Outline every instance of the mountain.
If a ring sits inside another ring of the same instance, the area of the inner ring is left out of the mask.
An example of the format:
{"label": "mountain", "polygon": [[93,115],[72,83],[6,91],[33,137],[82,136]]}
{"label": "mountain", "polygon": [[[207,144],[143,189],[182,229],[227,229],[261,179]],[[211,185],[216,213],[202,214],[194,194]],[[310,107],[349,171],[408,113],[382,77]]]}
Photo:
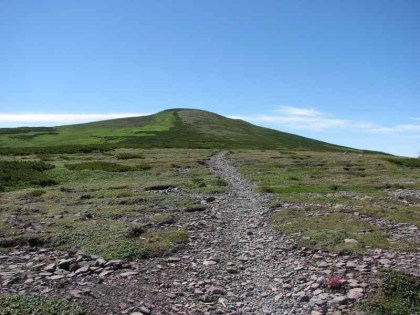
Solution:
{"label": "mountain", "polygon": [[0,129],[0,148],[7,148],[79,146],[138,147],[148,148],[153,147],[204,148],[225,148],[229,149],[240,148],[277,149],[301,149],[329,151],[346,151],[355,149],[339,146],[271,129],[260,127],[239,119],[232,119],[206,111],[193,109],[170,109],[148,116],[134,117],[55,127],[34,127],[6,128]]}

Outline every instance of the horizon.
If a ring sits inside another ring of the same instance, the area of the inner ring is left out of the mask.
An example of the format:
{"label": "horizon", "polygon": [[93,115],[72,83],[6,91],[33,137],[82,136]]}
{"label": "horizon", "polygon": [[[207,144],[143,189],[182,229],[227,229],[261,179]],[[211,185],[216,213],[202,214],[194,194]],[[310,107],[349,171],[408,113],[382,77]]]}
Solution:
{"label": "horizon", "polygon": [[229,117],[241,119],[260,126],[340,145],[362,149],[380,151],[402,156],[420,156],[420,65],[417,61],[420,50],[420,2],[382,0],[341,2],[301,1],[224,2],[219,0],[199,3],[189,0],[175,2],[168,0],[149,2],[91,1],[87,2],[25,1],[6,0],[0,3],[0,32],[4,49],[0,50],[0,128],[23,126],[55,126],[156,113],[164,109],[184,107],[205,110]]}

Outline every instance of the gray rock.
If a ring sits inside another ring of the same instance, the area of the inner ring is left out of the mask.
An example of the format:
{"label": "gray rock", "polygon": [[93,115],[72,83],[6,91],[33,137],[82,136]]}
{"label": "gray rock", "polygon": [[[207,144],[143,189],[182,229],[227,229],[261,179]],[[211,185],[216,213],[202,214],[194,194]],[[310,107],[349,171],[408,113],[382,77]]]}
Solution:
{"label": "gray rock", "polygon": [[76,270],[75,273],[75,274],[79,275],[77,274],[81,274],[88,273],[90,270],[90,266],[85,266],[83,267],[82,267]]}
{"label": "gray rock", "polygon": [[53,262],[52,264],[49,264],[43,268],[44,271],[49,272],[54,272],[56,268],[56,266]]}
{"label": "gray rock", "polygon": [[337,306],[340,305],[346,305],[348,302],[348,298],[346,296],[340,295],[339,296],[335,296],[331,302],[331,305]]}
{"label": "gray rock", "polygon": [[65,270],[69,270],[70,266],[71,263],[75,261],[75,259],[71,258],[67,259],[64,259],[60,260],[57,264],[58,267]]}
{"label": "gray rock", "polygon": [[226,291],[223,288],[219,287],[218,287],[213,286],[208,289],[208,292],[214,295],[226,295]]}
{"label": "gray rock", "polygon": [[78,270],[80,267],[81,266],[77,263],[72,263],[69,265],[69,269],[67,269],[71,272],[74,272]]}

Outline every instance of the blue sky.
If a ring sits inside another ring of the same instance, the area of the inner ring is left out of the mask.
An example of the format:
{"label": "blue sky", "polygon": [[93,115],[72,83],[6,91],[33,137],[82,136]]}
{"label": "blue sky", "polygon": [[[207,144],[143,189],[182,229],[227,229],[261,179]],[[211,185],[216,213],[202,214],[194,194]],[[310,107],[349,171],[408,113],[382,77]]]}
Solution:
{"label": "blue sky", "polygon": [[253,123],[334,143],[361,148],[379,150],[400,155],[417,156],[420,150],[420,0],[370,0],[322,1],[316,0],[202,1],[170,0],[138,1],[87,1],[1,0],[0,8],[0,127],[28,125],[56,125],[133,115],[154,113],[164,109],[177,107],[200,108],[232,117],[240,117]]}

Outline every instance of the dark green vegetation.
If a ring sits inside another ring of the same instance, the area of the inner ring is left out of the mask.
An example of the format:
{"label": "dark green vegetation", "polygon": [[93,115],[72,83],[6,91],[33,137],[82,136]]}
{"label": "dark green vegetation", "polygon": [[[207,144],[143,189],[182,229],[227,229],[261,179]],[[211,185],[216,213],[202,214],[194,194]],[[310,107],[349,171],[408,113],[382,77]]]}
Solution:
{"label": "dark green vegetation", "polygon": [[[261,191],[275,194],[271,206],[279,212],[274,216],[273,227],[285,233],[292,235],[303,245],[327,250],[362,252],[369,248],[385,248],[417,250],[419,245],[406,241],[395,241],[389,238],[386,231],[380,227],[361,220],[362,215],[376,219],[385,219],[392,222],[410,223],[420,227],[420,201],[416,195],[399,196],[394,193],[399,189],[412,190],[417,191],[420,187],[420,172],[418,168],[406,166],[408,164],[412,165],[414,159],[392,158],[377,154],[333,153],[302,151],[266,151],[249,150],[235,152],[234,157],[243,173],[258,184]],[[344,239],[355,239],[358,243],[345,242]],[[397,165],[394,160],[400,161]]]}
{"label": "dark green vegetation", "polygon": [[[107,145],[65,145],[61,146],[55,145],[57,146],[53,146],[43,147],[44,146],[36,147],[31,146],[17,147],[0,147],[0,155],[4,155],[17,156],[21,155],[42,154],[56,154],[61,153],[66,154],[85,153],[100,152],[104,152],[112,150],[115,146]],[[28,145],[32,145],[29,142]]]}
{"label": "dark green vegetation", "polygon": [[398,165],[412,168],[416,168],[420,167],[420,158],[388,158],[387,160]]}
{"label": "dark green vegetation", "polygon": [[420,314],[420,280],[416,278],[397,271],[386,270],[381,273],[381,279],[382,283],[381,288],[376,297],[372,301],[361,304],[361,309],[368,312],[368,314],[375,315],[405,315]]}
{"label": "dark green vegetation", "polygon": [[5,154],[42,153],[74,153],[98,150],[103,151],[112,148],[132,147],[151,148],[245,148],[278,149],[282,148],[295,149],[303,149],[319,151],[355,151],[352,149],[330,144],[323,142],[253,125],[242,120],[232,119],[201,110],[183,109],[172,109],[148,116],[118,119],[75,125],[63,126],[52,128],[14,128],[0,129],[0,153]]}
{"label": "dark green vegetation", "polygon": [[3,315],[19,315],[26,314],[49,315],[53,314],[68,315],[85,315],[88,314],[79,307],[66,300],[50,300],[42,297],[32,296],[22,296],[16,295],[14,296],[4,295],[0,297],[0,313]]}
{"label": "dark green vegetation", "polygon": [[10,189],[27,187],[33,185],[45,187],[46,186],[50,186],[58,183],[48,175],[45,171],[52,169],[56,166],[40,161],[25,161],[15,160],[13,161],[0,161],[0,191],[4,191]]}
{"label": "dark green vegetation", "polygon": [[91,162],[86,162],[74,164],[65,164],[65,167],[70,170],[97,170],[109,172],[126,172],[140,170],[147,170],[151,168],[149,165],[141,164],[134,166],[130,166],[107,162],[97,161]]}
{"label": "dark green vegetation", "polygon": [[143,155],[140,153],[135,153],[123,152],[116,155],[117,159],[121,160],[138,159],[144,159],[144,155]]}
{"label": "dark green vegetation", "polygon": [[[51,134],[55,134],[56,132],[55,128],[49,127],[20,127],[18,128],[1,128],[0,130],[0,134],[3,135],[9,135],[13,136],[18,139],[19,139],[19,135],[25,135],[30,134],[34,135],[30,138],[33,138],[38,135]],[[24,139],[25,137],[21,138]]]}
{"label": "dark green vegetation", "polygon": [[[133,149],[119,149],[112,152],[97,152],[77,154],[50,154],[41,156],[49,163],[38,161],[39,155],[11,156],[3,156],[0,162],[1,170],[13,176],[13,185],[7,185],[7,191],[1,195],[0,214],[0,247],[8,247],[22,244],[43,245],[66,250],[81,250],[86,253],[99,255],[107,259],[119,258],[128,259],[158,255],[188,240],[188,232],[172,224],[176,222],[188,222],[194,211],[205,210],[198,202],[186,195],[163,193],[167,188],[178,189],[188,192],[207,194],[225,191],[225,182],[210,173],[205,162],[214,151],[210,150],[150,149],[145,150]],[[39,189],[39,178],[55,179],[59,185]]]}

